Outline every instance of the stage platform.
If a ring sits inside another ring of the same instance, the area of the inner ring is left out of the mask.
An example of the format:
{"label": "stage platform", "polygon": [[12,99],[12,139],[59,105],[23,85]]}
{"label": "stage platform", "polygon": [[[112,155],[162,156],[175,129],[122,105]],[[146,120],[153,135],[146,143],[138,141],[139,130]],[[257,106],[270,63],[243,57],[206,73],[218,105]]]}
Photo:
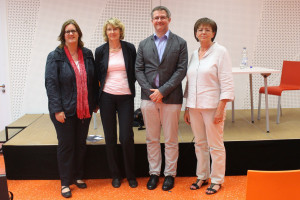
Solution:
{"label": "stage platform", "polygon": [[0,141],[1,143],[6,142],[6,141],[14,136],[28,126],[41,117],[44,114],[27,114],[12,123],[5,127],[5,130],[1,131],[0,134]]}
{"label": "stage platform", "polygon": [[[253,123],[250,122],[250,110],[236,110],[235,115],[235,122],[231,122],[231,111],[227,110],[227,118],[225,124],[224,138],[227,158],[226,165],[226,175],[245,175],[248,169],[265,170],[285,170],[300,169],[300,153],[299,149],[300,143],[300,109],[283,109],[283,115],[280,120],[280,124],[276,124],[276,109],[270,109],[270,133],[266,133],[265,128],[264,112],[262,112],[262,119]],[[59,179],[58,174],[56,156],[56,152],[57,142],[55,130],[48,114],[39,114],[31,115],[27,114],[22,117],[8,127],[21,127],[18,129],[10,129],[8,134],[10,139],[3,146],[3,151],[6,168],[6,175],[8,179]],[[180,153],[178,163],[178,176],[195,176],[196,160],[193,142],[193,135],[190,126],[186,125],[183,120],[183,111],[179,125],[179,145]],[[85,178],[110,178],[105,149],[105,139],[95,142],[88,142]],[[148,176],[148,165],[145,138],[145,130],[140,130],[134,127],[136,156],[136,172],[138,177],[143,177]],[[89,135],[95,135],[104,136],[98,112],[96,119],[97,129],[94,129],[94,122],[92,119],[89,131]],[[161,141],[163,147],[163,135]],[[4,133],[0,132],[1,138]],[[119,153],[122,153],[119,145],[120,150]]]}

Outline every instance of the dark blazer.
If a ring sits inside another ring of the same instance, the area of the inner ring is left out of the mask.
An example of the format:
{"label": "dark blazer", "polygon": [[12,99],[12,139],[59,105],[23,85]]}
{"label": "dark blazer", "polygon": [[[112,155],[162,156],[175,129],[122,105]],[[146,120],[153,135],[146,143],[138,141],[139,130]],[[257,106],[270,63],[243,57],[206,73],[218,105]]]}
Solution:
{"label": "dark blazer", "polygon": [[[135,70],[134,70],[136,55],[136,50],[133,44],[130,43],[125,41],[121,41],[121,45],[123,53],[126,70],[128,81],[129,87],[131,92],[134,97],[135,95],[135,80],[136,82],[135,74]],[[107,75],[108,64],[109,58],[109,43],[107,42],[96,49],[95,54],[95,58],[96,68],[98,76],[98,80],[100,81],[100,84],[99,99],[101,95],[104,87],[104,86]]]}
{"label": "dark blazer", "polygon": [[[64,111],[66,116],[73,116],[76,114],[77,100],[77,93],[76,78],[75,73],[63,49],[58,47],[48,55],[47,59],[45,75],[45,86],[47,91],[49,112],[52,113],[60,112]],[[87,77],[88,99],[90,113],[92,113],[95,108],[97,101],[99,86],[96,76],[95,71],[95,65],[93,56],[92,51],[86,48],[82,49]]]}
{"label": "dark blazer", "polygon": [[153,35],[140,42],[137,54],[136,62],[135,66],[136,78],[141,87],[141,98],[144,100],[150,100],[149,96],[153,93],[149,89],[156,89],[155,80],[154,80],[158,72],[159,76],[159,90],[163,96],[162,103],[171,104],[182,104],[183,98],[182,87],[181,83],[184,78],[186,74],[188,61],[188,57],[187,46],[186,41],[180,37],[170,32],[161,62],[160,62],[158,54]]}

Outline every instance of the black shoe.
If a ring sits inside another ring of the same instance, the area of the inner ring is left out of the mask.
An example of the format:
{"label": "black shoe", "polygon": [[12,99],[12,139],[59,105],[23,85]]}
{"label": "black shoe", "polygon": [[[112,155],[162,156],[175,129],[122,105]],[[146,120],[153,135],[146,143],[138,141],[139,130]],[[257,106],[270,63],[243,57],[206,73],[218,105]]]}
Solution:
{"label": "black shoe", "polygon": [[83,189],[87,188],[87,187],[86,183],[82,182],[83,183],[76,182],[78,181],[77,179],[74,183],[77,187]]}
{"label": "black shoe", "polygon": [[150,178],[147,184],[147,189],[152,190],[156,188],[159,180],[159,176],[155,175],[150,175]]}
{"label": "black shoe", "polygon": [[163,184],[162,189],[165,191],[171,190],[174,186],[174,177],[172,176],[166,176],[164,181]]}
{"label": "black shoe", "polygon": [[138,181],[137,183],[136,179],[129,179],[128,182],[129,182],[129,186],[132,188],[136,188],[138,185]]}
{"label": "black shoe", "polygon": [[115,188],[119,188],[121,185],[121,179],[117,178],[114,178],[112,181],[112,186]]}
{"label": "black shoe", "polygon": [[[61,189],[61,195],[66,198],[68,198],[72,196],[71,191],[69,187],[70,186],[63,186]],[[63,194],[62,190],[66,189],[64,188],[68,188],[69,190],[68,192],[64,192]]]}

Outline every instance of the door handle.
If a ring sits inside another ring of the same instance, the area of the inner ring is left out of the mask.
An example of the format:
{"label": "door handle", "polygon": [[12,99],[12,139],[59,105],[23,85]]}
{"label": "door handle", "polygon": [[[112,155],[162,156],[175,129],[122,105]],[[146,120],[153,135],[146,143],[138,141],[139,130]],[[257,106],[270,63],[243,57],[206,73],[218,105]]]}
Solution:
{"label": "door handle", "polygon": [[0,88],[2,88],[2,93],[5,93],[5,84],[1,84],[3,85],[0,85]]}

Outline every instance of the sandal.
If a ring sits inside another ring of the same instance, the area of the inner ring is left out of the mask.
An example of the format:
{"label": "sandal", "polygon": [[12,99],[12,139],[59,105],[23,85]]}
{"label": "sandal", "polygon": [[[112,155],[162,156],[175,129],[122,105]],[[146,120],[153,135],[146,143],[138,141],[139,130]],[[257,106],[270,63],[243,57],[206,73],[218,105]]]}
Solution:
{"label": "sandal", "polygon": [[81,180],[76,180],[74,183],[78,188],[83,189],[87,188],[87,187],[86,183]]}
{"label": "sandal", "polygon": [[[192,190],[196,190],[200,189],[203,185],[207,185],[208,183],[208,181],[206,180],[197,179],[197,181],[191,185],[190,189]],[[197,184],[201,181],[202,182],[201,186],[200,186]],[[192,188],[193,185],[194,188]]]}
{"label": "sandal", "polygon": [[[61,189],[61,195],[66,198],[68,198],[72,196],[71,191],[69,187],[70,186],[63,186]],[[62,192],[62,191],[67,188],[70,190],[66,192]]]}
{"label": "sandal", "polygon": [[[206,193],[208,195],[214,194],[218,192],[221,188],[221,184],[210,183],[212,184],[207,188]],[[220,189],[216,190],[212,188],[216,185],[220,186],[219,187],[219,188]],[[209,191],[211,192],[213,193],[209,193]]]}

